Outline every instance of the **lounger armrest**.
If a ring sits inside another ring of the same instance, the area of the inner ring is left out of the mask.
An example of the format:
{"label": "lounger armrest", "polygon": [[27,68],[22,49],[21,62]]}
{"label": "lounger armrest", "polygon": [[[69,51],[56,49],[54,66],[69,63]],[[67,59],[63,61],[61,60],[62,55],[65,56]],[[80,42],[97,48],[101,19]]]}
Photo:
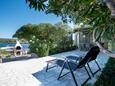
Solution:
{"label": "lounger armrest", "polygon": [[47,63],[51,63],[57,60],[58,59],[54,59],[46,61]]}

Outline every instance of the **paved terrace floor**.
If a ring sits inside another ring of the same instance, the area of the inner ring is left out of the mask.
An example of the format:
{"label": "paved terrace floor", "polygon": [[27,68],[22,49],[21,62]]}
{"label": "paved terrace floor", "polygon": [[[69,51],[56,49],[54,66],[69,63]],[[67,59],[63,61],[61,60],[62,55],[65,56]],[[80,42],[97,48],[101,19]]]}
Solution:
{"label": "paved terrace floor", "polygon": [[[49,56],[42,58],[36,58],[27,60],[19,61],[15,61],[4,63],[0,63],[0,86],[75,86],[75,85],[71,77],[71,75],[67,75],[67,76],[62,78],[61,80],[57,80],[57,77],[59,73],[60,68],[54,68],[50,70],[47,72],[45,72],[46,62],[48,60],[56,58],[62,58],[69,55],[81,55],[85,53],[87,53],[82,51],[76,50],[74,51],[73,51],[57,54],[50,56]],[[77,71],[76,71],[75,75],[79,85],[81,84],[83,80],[87,77],[87,75],[84,70],[85,69],[81,69]],[[102,68],[103,68],[108,59],[108,58],[105,54],[101,53],[98,56],[97,60],[99,64],[101,67]],[[99,71],[96,76],[88,81],[88,83],[94,83],[96,79],[96,78],[100,73]],[[95,71],[96,67],[92,61],[91,66]]]}

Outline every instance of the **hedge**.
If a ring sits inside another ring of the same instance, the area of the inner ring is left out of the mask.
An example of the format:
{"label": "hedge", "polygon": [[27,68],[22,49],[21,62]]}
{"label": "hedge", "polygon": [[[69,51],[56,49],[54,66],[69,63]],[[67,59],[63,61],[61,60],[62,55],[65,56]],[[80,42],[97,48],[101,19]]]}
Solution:
{"label": "hedge", "polygon": [[98,79],[97,80],[95,84],[93,85],[96,86],[115,86],[115,58],[110,58],[105,66],[105,67],[102,72],[102,73]]}

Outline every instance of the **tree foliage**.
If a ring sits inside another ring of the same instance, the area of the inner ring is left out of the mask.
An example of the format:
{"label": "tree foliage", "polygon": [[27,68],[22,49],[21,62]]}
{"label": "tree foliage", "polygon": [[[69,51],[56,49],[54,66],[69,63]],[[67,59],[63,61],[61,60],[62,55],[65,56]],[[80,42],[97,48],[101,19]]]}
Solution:
{"label": "tree foliage", "polygon": [[35,8],[35,10],[42,11],[43,11],[47,14],[49,13],[53,13],[58,16],[61,16],[63,21],[65,22],[69,21],[73,21],[75,24],[81,22],[83,22],[85,24],[89,24],[93,26],[93,29],[92,27],[91,31],[96,30],[96,33],[95,34],[98,41],[100,39],[98,38],[103,38],[107,40],[115,40],[115,19],[111,18],[110,15],[110,11],[107,6],[105,0],[26,0],[27,4],[28,3],[30,8]]}
{"label": "tree foliage", "polygon": [[72,28],[71,27],[67,25],[68,24],[63,22],[59,22],[55,24],[56,27],[62,29],[66,30],[68,32],[72,32]]}
{"label": "tree foliage", "polygon": [[34,27],[37,25],[28,24],[26,25],[24,25],[17,30],[13,36],[14,37],[15,37],[19,39],[26,39],[27,41],[31,39],[32,36],[35,31]]}
{"label": "tree foliage", "polygon": [[73,42],[71,32],[72,32],[72,28],[67,25],[68,24],[61,22],[59,22],[54,25],[58,28],[60,29],[58,30],[62,31],[60,32],[64,34],[60,34],[60,38],[61,37],[58,43],[56,48],[58,49],[57,52],[67,51],[72,49],[73,47]]}
{"label": "tree foliage", "polygon": [[30,24],[24,25],[20,28],[18,29],[14,35],[14,37],[16,37],[20,39],[26,39],[28,42],[30,46],[30,51],[33,53],[39,54],[37,55],[41,57],[42,56],[44,56],[49,55],[49,51],[53,52],[52,51],[52,49],[56,48],[60,42],[62,42],[61,38],[62,39],[66,37],[68,33],[67,29],[64,28],[63,30],[60,26],[60,28],[55,25],[54,25],[47,23],[40,23],[42,24],[34,25]]}

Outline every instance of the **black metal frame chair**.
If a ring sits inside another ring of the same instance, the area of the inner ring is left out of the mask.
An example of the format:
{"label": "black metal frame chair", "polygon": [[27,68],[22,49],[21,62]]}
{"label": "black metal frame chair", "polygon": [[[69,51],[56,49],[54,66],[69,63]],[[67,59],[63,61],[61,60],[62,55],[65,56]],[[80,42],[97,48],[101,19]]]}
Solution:
{"label": "black metal frame chair", "polygon": [[92,71],[90,66],[88,62],[87,65],[93,77],[94,77],[94,76],[97,72],[101,70],[101,69],[97,61],[95,60],[94,60],[98,68],[95,72]]}
{"label": "black metal frame chair", "polygon": [[[46,68],[46,72],[50,69],[57,66],[58,64],[58,66],[62,67],[58,77],[57,80],[58,80],[66,75],[70,73],[74,81],[76,86],[78,86],[78,84],[75,77],[74,72],[75,71],[80,68],[77,67],[77,64],[75,62],[71,61],[70,60],[66,58],[65,60],[57,59],[51,60],[49,63],[49,60]],[[82,66],[85,68],[87,75],[88,73],[88,78],[83,82],[81,86],[83,86],[90,78],[91,80],[91,77],[86,67],[87,66]],[[53,67],[48,67],[50,62],[51,64],[52,62],[56,64],[57,65],[52,66]],[[68,72],[63,74],[64,69],[70,70]]]}
{"label": "black metal frame chair", "polygon": [[[78,67],[82,66],[83,65],[87,64],[88,67],[90,72],[91,72],[92,76],[94,77],[94,76],[97,72],[101,70],[101,69],[97,61],[96,60],[97,57],[100,51],[99,47],[97,46],[95,46],[91,48],[81,61],[79,62]],[[88,64],[92,61],[94,61],[98,68],[95,72],[92,71],[90,65]]]}
{"label": "black metal frame chair", "polygon": [[[100,66],[99,65],[96,60],[95,60],[100,51],[98,47],[96,45],[95,47],[92,47],[82,60],[80,57],[80,59],[76,59],[76,61],[80,60],[79,61],[78,65],[77,62],[74,62],[69,59],[71,59],[75,60],[75,57],[74,59],[75,56],[70,56],[66,57],[66,59],[65,60],[57,59],[52,60],[48,61],[47,62],[46,72],[50,69],[57,66],[57,65],[61,67],[62,67],[62,68],[59,75],[57,79],[59,80],[60,78],[68,74],[68,73],[72,73],[71,74],[76,85],[77,86],[78,86],[77,82],[75,78],[75,76],[73,72],[76,70],[84,67],[88,75],[88,78],[83,82],[82,86],[90,79],[91,79],[91,77],[86,67],[86,63],[88,67],[90,72],[91,72],[92,76],[93,76],[100,70],[101,70]],[[99,69],[98,70],[94,72],[92,71],[90,66],[89,63],[91,61],[95,61],[95,62],[97,65]],[[64,69],[68,69],[70,71],[62,75],[62,73]],[[49,65],[50,63],[57,64],[51,67],[49,67]]]}
{"label": "black metal frame chair", "polygon": [[[90,60],[89,61],[88,63],[87,61],[87,65],[89,69],[89,70],[91,73],[93,77],[94,77],[94,76],[97,72],[101,70],[101,69],[97,61],[96,60],[95,58],[93,61],[94,61],[98,68],[95,72],[92,71],[90,65],[89,66]],[[77,57],[75,56],[67,56],[66,58],[73,60],[76,60],[76,64],[78,60],[79,61],[83,59],[83,57],[86,57],[84,56]],[[91,61],[92,61],[93,60],[91,60]]]}

